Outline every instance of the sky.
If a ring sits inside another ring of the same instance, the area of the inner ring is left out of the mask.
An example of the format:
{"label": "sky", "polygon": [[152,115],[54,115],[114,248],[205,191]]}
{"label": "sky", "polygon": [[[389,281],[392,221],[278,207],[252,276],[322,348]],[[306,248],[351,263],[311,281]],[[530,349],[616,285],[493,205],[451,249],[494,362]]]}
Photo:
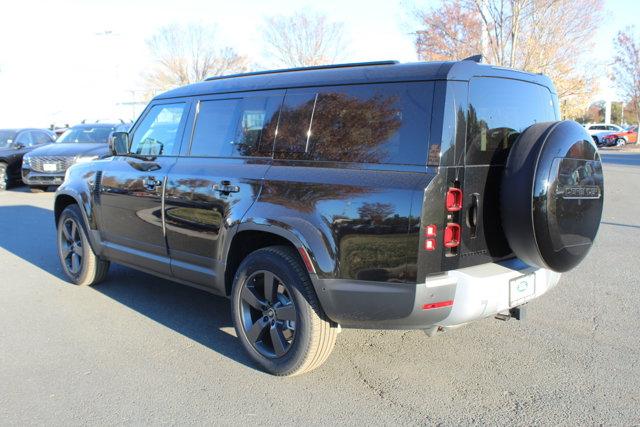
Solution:
{"label": "sky", "polygon": [[[144,106],[129,103],[142,101],[144,86],[142,76],[152,63],[145,41],[163,26],[175,23],[215,25],[219,42],[247,55],[257,64],[268,62],[262,53],[261,31],[265,17],[281,14],[286,15],[298,10],[309,10],[325,14],[332,20],[344,23],[346,48],[342,58],[347,62],[395,59],[405,62],[417,61],[411,34],[416,28],[408,11],[416,7],[427,7],[437,2],[428,0],[241,0],[230,1],[210,0],[39,0],[5,1],[0,7],[0,128],[26,126],[72,125],[80,121],[133,119]],[[599,67],[604,67],[611,57],[613,37],[618,30],[634,23],[640,35],[640,0],[605,0],[602,24],[595,37],[596,47],[586,54]],[[607,80],[603,79],[601,93],[594,94],[594,99],[616,97]]]}

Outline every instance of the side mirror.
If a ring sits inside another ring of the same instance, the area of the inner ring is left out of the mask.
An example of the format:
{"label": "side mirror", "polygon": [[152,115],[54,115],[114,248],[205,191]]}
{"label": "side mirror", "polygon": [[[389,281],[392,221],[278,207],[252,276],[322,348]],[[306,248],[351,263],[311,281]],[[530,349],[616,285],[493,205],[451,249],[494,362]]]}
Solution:
{"label": "side mirror", "polygon": [[129,134],[126,132],[114,132],[109,139],[109,147],[113,156],[127,155],[129,148]]}
{"label": "side mirror", "polygon": [[25,144],[24,144],[20,142],[14,142],[13,146],[15,147],[13,148],[20,150],[18,149],[22,149],[25,148]]}

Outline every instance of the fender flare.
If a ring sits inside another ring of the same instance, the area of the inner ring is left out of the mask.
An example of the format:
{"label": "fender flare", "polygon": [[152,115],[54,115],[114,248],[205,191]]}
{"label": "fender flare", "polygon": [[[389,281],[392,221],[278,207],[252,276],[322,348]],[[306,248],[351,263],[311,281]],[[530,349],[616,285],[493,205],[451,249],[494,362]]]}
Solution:
{"label": "fender flare", "polygon": [[55,226],[57,229],[57,215],[55,211],[56,206],[60,197],[63,196],[69,197],[75,200],[76,204],[80,207],[80,211],[83,219],[83,227],[85,227],[85,231],[92,249],[96,255],[100,256],[102,253],[102,246],[100,236],[95,222],[95,218],[92,214],[93,206],[92,208],[90,198],[83,199],[82,195],[73,189],[68,187],[56,191],[54,202],[54,216]]}

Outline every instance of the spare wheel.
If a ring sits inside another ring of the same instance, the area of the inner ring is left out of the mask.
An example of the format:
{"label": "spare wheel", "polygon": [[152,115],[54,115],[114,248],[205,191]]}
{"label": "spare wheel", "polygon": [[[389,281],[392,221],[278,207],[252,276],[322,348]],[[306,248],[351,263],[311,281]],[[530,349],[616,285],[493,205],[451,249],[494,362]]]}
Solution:
{"label": "spare wheel", "polygon": [[500,204],[503,227],[506,238],[515,255],[528,264],[561,272],[567,271],[578,265],[586,256],[594,241],[599,227],[603,206],[603,178],[601,161],[594,141],[580,124],[573,121],[560,121],[534,124],[521,133],[510,151],[501,184]]}

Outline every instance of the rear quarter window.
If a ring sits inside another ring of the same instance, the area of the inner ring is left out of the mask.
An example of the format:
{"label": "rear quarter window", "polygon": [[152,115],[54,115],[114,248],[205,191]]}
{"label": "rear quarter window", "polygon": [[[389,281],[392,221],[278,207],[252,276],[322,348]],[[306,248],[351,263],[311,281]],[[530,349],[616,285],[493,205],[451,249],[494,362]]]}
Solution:
{"label": "rear quarter window", "polygon": [[466,164],[475,165],[504,164],[510,148],[521,132],[533,124],[543,122],[558,120],[553,97],[550,91],[545,87],[532,83],[522,81],[488,77],[472,79],[470,83],[469,100],[468,134],[466,152]]}
{"label": "rear quarter window", "polygon": [[315,88],[288,92],[281,110],[275,147],[275,158],[296,160],[425,165],[428,145],[428,134],[433,93],[433,83],[428,82],[373,84]]}

